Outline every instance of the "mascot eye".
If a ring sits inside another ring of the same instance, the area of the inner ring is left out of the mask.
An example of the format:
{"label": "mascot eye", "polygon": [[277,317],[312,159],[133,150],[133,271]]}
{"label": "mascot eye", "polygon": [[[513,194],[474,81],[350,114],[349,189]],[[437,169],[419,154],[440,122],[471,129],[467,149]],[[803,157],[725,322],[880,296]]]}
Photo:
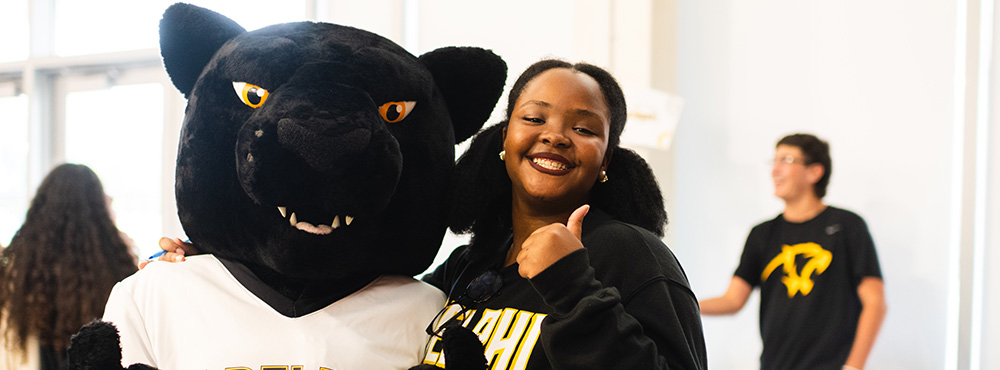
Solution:
{"label": "mascot eye", "polygon": [[255,85],[242,82],[233,82],[233,87],[241,101],[248,106],[255,108],[260,107],[266,100],[269,94],[267,90]]}
{"label": "mascot eye", "polygon": [[406,101],[404,102],[388,102],[379,107],[379,113],[383,119],[389,123],[394,123],[399,122],[408,116],[416,104],[416,101]]}

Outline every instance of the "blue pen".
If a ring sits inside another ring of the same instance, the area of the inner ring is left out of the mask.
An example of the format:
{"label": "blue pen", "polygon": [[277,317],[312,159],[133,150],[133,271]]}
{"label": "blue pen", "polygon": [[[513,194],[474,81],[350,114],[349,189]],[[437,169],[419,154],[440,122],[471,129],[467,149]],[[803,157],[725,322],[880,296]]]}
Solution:
{"label": "blue pen", "polygon": [[[156,253],[149,257],[147,258],[150,260],[155,259],[162,256],[168,252],[165,250],[160,250],[160,251]],[[183,241],[185,243],[190,243],[190,239]]]}

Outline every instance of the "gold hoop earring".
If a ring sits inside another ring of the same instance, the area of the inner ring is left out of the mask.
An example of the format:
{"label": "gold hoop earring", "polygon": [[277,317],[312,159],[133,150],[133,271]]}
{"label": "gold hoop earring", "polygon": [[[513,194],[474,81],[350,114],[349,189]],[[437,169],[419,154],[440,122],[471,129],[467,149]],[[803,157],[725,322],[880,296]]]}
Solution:
{"label": "gold hoop earring", "polygon": [[501,161],[504,161],[505,159],[505,150],[503,150],[499,152],[499,157]]}
{"label": "gold hoop earring", "polygon": [[609,180],[607,175],[606,171],[602,170],[602,179],[599,181],[602,183],[604,183],[608,181]]}

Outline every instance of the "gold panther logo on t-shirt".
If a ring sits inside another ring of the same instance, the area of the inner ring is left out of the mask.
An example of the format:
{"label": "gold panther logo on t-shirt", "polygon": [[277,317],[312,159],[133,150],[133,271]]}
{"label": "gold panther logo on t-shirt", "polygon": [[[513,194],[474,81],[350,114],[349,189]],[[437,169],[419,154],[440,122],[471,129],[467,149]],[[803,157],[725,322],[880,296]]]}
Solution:
{"label": "gold panther logo on t-shirt", "polygon": [[[822,248],[819,244],[809,242],[792,245],[783,245],[782,250],[765,268],[761,276],[761,281],[766,281],[770,275],[778,266],[782,266],[785,275],[782,279],[788,290],[789,298],[794,297],[797,292],[802,292],[803,296],[808,295],[812,290],[814,283],[811,279],[813,273],[822,274],[832,262],[832,253]],[[807,260],[800,273],[795,261],[797,255],[803,255]]]}

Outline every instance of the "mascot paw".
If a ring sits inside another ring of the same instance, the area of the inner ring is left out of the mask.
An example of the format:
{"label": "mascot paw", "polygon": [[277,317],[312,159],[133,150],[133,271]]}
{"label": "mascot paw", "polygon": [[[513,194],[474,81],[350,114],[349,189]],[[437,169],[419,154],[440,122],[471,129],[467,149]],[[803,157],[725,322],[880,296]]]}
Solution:
{"label": "mascot paw", "polygon": [[[482,370],[487,369],[487,362],[484,355],[485,350],[483,345],[476,334],[456,321],[446,324],[442,337],[442,347],[445,357],[446,369],[451,370]],[[424,370],[441,369],[438,367],[424,364],[410,368],[410,370]]]}
{"label": "mascot paw", "polygon": [[[82,327],[79,332],[71,337],[71,343],[67,351],[70,370],[123,370],[121,363],[122,359],[119,334],[117,330],[110,322],[94,321]],[[155,370],[155,368],[140,364],[133,364],[127,370]]]}
{"label": "mascot paw", "polygon": [[487,363],[484,355],[485,349],[482,343],[474,332],[455,321],[452,325],[447,326],[442,336],[443,348],[448,369],[457,370],[481,370],[487,368]]}

